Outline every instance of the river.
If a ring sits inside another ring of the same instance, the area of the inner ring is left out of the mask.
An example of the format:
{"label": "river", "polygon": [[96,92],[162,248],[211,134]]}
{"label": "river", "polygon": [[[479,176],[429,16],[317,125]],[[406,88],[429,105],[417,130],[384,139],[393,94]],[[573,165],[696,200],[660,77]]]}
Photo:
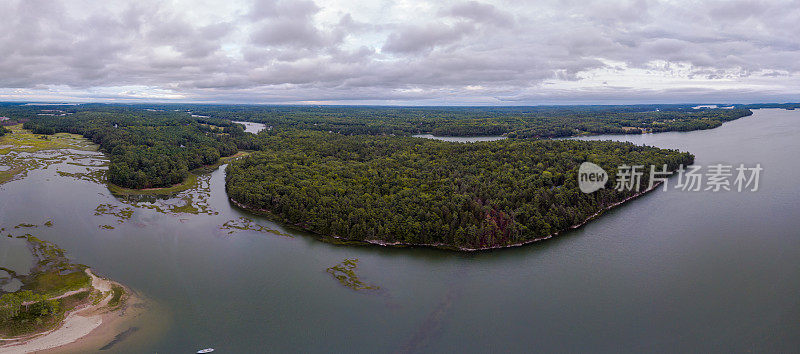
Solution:
{"label": "river", "polygon": [[[201,188],[180,198],[130,203],[113,197],[102,184],[57,175],[63,163],[30,172],[26,178],[0,185],[0,223],[4,226],[53,220],[53,227],[40,227],[29,232],[60,245],[72,259],[137,290],[166,309],[157,318],[162,325],[157,336],[140,330],[112,348],[124,352],[191,352],[211,346],[219,352],[343,352],[660,351],[796,351],[800,344],[800,176],[800,111],[758,110],[755,114],[706,131],[584,138],[613,139],[690,151],[696,155],[696,164],[762,164],[759,192],[710,192],[654,191],[557,238],[523,247],[470,254],[415,248],[398,249],[327,244],[245,212],[228,203],[224,188],[224,167],[201,179]],[[356,291],[341,285],[324,270],[348,258],[359,258],[358,275],[366,283],[381,287],[376,291]],[[243,216],[261,225],[293,236],[220,227]],[[0,264],[26,265],[17,256],[21,246],[0,242]],[[95,215],[99,204],[135,210],[130,219],[111,215]],[[197,204],[192,213],[172,206],[187,200]],[[100,225],[114,226],[113,230],[100,229]]]}

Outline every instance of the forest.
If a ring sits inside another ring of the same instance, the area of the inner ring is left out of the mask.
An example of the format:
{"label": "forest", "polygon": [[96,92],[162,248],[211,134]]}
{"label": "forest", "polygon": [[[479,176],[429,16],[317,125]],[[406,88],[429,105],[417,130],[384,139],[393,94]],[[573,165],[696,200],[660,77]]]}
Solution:
{"label": "forest", "polygon": [[[468,249],[490,248],[517,244],[543,237],[579,224],[599,211],[640,191],[618,191],[612,188],[616,167],[622,164],[660,165],[667,164],[670,170],[693,162],[693,154],[611,141],[535,140],[510,139],[490,142],[463,144],[416,138],[383,136],[353,136],[311,131],[291,131],[257,136],[262,150],[228,165],[226,176],[226,188],[231,199],[249,208],[265,210],[285,222],[315,233],[349,240],[407,244],[423,244]],[[584,194],[578,189],[576,173],[579,163],[592,161],[611,173],[606,188],[591,194]],[[645,175],[640,188],[649,185]]]}
{"label": "forest", "polygon": [[[606,188],[588,195],[578,190],[576,174],[579,163],[591,160],[611,173],[607,187],[613,184],[615,167],[622,164],[668,165],[670,170],[694,161],[690,153],[615,142],[556,140],[546,138],[608,133],[632,134],[708,129],[752,113],[745,105],[726,109],[700,108],[684,105],[488,107],[256,106],[250,105],[107,105],[33,106],[0,104],[0,116],[10,116],[35,133],[50,134],[61,132],[80,134],[95,142],[110,157],[109,182],[125,187],[138,189],[170,186],[184,181],[190,170],[212,164],[243,149],[254,153],[227,166],[226,187],[229,197],[247,208],[266,210],[280,220],[315,233],[348,240],[408,244],[425,244],[467,249],[478,249],[513,245],[548,236],[582,222],[604,209],[639,192]],[[462,144],[409,137],[420,132],[441,135],[507,135],[509,140]],[[257,134],[250,134],[231,120],[261,122],[273,128]]]}
{"label": "forest", "polygon": [[0,115],[9,117],[35,133],[48,134],[63,132],[80,134],[98,144],[111,160],[108,176],[109,182],[124,187],[136,189],[166,187],[182,182],[191,170],[216,163],[220,157],[229,156],[240,150],[262,150],[264,141],[244,132],[242,126],[230,120],[239,120],[265,123],[278,132],[315,131],[364,136],[406,136],[419,133],[462,136],[489,135],[506,135],[510,138],[540,139],[604,133],[634,134],[668,131],[683,131],[713,128],[727,121],[751,114],[748,108],[718,109],[695,109],[688,105],[573,106],[497,107],[288,106],[143,104],[133,105],[114,104],[37,105],[2,103],[0,107]]}
{"label": "forest", "polygon": [[239,149],[236,136],[245,136],[242,126],[230,122],[208,118],[200,120],[192,117],[187,113],[146,111],[123,106],[85,105],[89,107],[63,109],[65,113],[54,115],[42,115],[31,118],[24,123],[23,127],[37,134],[52,134],[62,132],[80,134],[98,144],[110,159],[108,178],[110,182],[123,187],[139,189],[170,186],[182,182],[188,175],[189,171],[207,165],[215,164],[220,157],[234,155]]}
{"label": "forest", "polygon": [[715,128],[724,122],[752,114],[749,109],[741,107],[730,109],[693,109],[691,105],[562,106],[504,107],[402,107],[380,106],[276,106],[254,105],[164,105],[154,107],[159,109],[189,111],[197,115],[234,120],[257,122],[279,129],[296,129],[326,131],[347,134],[409,135],[428,133],[440,136],[480,136],[503,135],[522,138],[551,138],[590,134],[640,134],[645,132],[686,131]]}

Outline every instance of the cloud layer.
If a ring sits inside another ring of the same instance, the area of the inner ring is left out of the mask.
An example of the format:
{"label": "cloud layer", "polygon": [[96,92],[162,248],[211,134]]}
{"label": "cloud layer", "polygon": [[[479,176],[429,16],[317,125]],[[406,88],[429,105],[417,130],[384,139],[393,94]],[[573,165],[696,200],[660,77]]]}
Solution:
{"label": "cloud layer", "polygon": [[0,24],[0,100],[95,101],[126,101],[130,100],[271,103],[470,104],[529,104],[560,103],[800,101],[800,25],[800,1],[536,1],[403,1],[300,0],[158,1],[154,0],[116,1],[7,0],[0,3],[4,19]]}

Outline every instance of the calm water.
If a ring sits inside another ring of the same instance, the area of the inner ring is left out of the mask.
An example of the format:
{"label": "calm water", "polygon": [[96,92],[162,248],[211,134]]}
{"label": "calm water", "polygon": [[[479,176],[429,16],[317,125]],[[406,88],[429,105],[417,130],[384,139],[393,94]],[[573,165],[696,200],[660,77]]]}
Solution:
{"label": "calm water", "polygon": [[241,124],[245,126],[245,132],[252,133],[256,133],[266,128],[266,125],[261,123],[250,122],[240,121],[232,121],[235,123]]}
{"label": "calm water", "polygon": [[412,136],[414,137],[439,140],[453,142],[460,142],[462,143],[471,142],[492,141],[505,139],[508,137],[502,136],[492,136],[470,137],[455,137],[439,136],[435,136],[431,134],[417,134]]}
{"label": "calm water", "polygon": [[[113,349],[132,352],[190,352],[210,346],[223,353],[300,351],[323,352],[591,351],[757,351],[769,350],[796,351],[800,346],[800,176],[797,155],[800,150],[800,111],[761,110],[752,115],[708,131],[613,137],[650,145],[683,149],[697,154],[696,163],[762,164],[761,190],[756,193],[655,191],[611,212],[580,229],[557,238],[526,247],[475,254],[462,254],[433,250],[334,246],[294,232],[294,238],[256,232],[219,230],[226,221],[249,215],[230,205],[225,197],[223,169],[210,174],[207,191],[195,195],[213,208],[204,214],[169,214],[137,207],[132,218],[121,223],[111,215],[94,216],[96,206],[106,203],[126,207],[98,184],[57,176],[58,164],[0,187],[0,223],[4,226],[53,219],[54,227],[33,229],[32,233],[66,248],[72,258],[147,295],[166,309],[160,320],[168,324],[160,337],[138,332]],[[358,272],[364,282],[382,287],[379,292],[363,293],[344,288],[324,270],[346,258],[360,258]],[[6,245],[0,242],[0,263],[23,264]],[[253,216],[257,222],[280,230],[279,226]],[[114,225],[115,230],[100,230],[102,224]]]}

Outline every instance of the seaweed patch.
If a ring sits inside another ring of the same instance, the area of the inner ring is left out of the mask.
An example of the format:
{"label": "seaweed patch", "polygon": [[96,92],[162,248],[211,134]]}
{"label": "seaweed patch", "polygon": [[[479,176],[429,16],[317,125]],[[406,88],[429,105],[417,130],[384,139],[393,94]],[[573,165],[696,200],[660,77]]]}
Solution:
{"label": "seaweed patch", "polygon": [[108,215],[116,217],[118,222],[122,224],[125,220],[129,220],[132,216],[134,212],[133,208],[127,207],[123,208],[109,203],[98,205],[95,209],[95,214],[93,215],[99,216],[104,215]]}
{"label": "seaweed patch", "polygon": [[376,290],[380,287],[372,285],[368,285],[361,281],[355,271],[358,265],[359,260],[357,258],[345,259],[340,263],[334,266],[328,268],[325,270],[343,285],[354,290]]}
{"label": "seaweed patch", "polygon": [[273,229],[267,227],[254,222],[253,220],[245,217],[241,217],[238,219],[234,219],[226,221],[220,228],[220,230],[227,231],[228,234],[232,234],[238,231],[242,231],[247,230],[260,232],[265,233],[270,233],[282,236],[289,237],[293,237],[292,235]]}

